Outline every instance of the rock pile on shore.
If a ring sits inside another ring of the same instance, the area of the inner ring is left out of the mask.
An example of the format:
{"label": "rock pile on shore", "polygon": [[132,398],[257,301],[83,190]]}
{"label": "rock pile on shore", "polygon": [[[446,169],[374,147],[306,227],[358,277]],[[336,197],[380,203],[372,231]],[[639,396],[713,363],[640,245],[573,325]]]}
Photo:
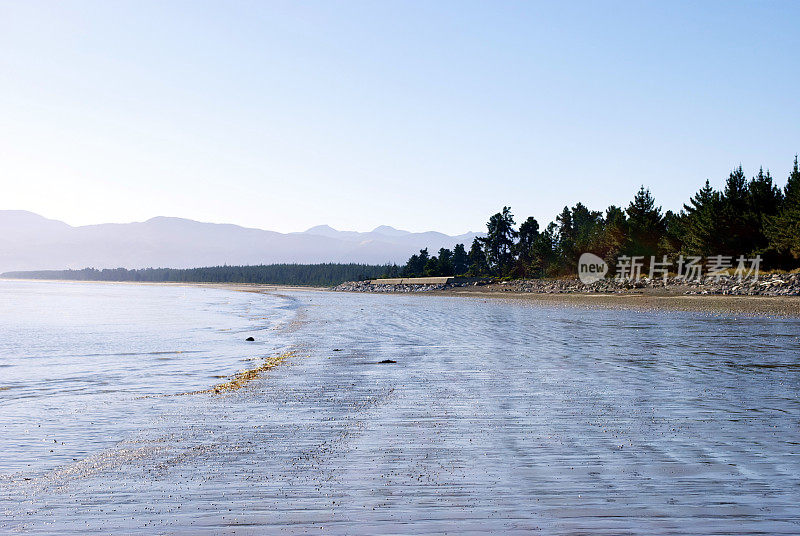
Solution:
{"label": "rock pile on shore", "polygon": [[748,295],[783,296],[800,296],[800,274],[773,274],[759,277],[758,279],[748,278],[742,280],[732,277],[723,277],[716,281],[711,278],[706,278],[706,282],[702,283],[696,282],[689,284],[690,289],[685,292],[688,294]]}
{"label": "rock pile on shore", "polygon": [[549,294],[572,293],[620,293],[641,292],[647,289],[659,290],[673,294],[706,295],[727,295],[800,296],[800,274],[762,274],[758,279],[751,277],[741,279],[732,276],[706,277],[701,281],[686,281],[680,278],[654,279],[643,278],[638,281],[621,281],[609,278],[587,285],[576,279],[528,279],[498,282],[482,281],[416,285],[404,284],[399,285],[383,284],[372,284],[367,281],[342,283],[333,289],[339,291],[364,292],[391,292],[400,293],[438,291],[456,287],[482,286],[484,291],[497,292],[516,292]]}
{"label": "rock pile on shore", "polygon": [[508,291],[542,293],[623,293],[648,289],[660,289],[673,293],[680,293],[692,295],[747,295],[792,296],[800,295],[800,274],[761,275],[758,279],[752,277],[741,279],[732,276],[706,277],[701,281],[686,281],[681,278],[653,279],[643,278],[638,281],[622,281],[614,279],[604,279],[589,285],[582,283],[578,279],[550,280],[546,279],[509,281],[491,285],[501,291]]}
{"label": "rock pile on shore", "polygon": [[357,282],[345,282],[333,288],[336,291],[365,292],[394,292],[398,293],[419,292],[438,290],[444,290],[453,286],[452,284],[425,284],[421,285],[405,284],[373,284],[368,281],[359,281]]}

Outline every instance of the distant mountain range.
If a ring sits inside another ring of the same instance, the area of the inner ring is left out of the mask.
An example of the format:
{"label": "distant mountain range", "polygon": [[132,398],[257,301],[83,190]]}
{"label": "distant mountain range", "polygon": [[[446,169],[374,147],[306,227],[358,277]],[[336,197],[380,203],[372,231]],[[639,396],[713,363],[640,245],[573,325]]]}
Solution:
{"label": "distant mountain range", "polygon": [[413,233],[382,225],[370,232],[338,231],[326,225],[316,226],[304,232],[282,233],[227,224],[215,224],[170,217],[158,217],[142,222],[122,224],[102,224],[75,227],[25,211],[0,210],[0,271],[81,268],[130,268],[163,267],[182,268],[206,266],[287,263],[351,262],[375,264],[404,263],[410,255],[425,247],[433,254],[442,247],[451,248],[458,243],[464,243],[467,250],[478,232],[452,236],[437,232]]}

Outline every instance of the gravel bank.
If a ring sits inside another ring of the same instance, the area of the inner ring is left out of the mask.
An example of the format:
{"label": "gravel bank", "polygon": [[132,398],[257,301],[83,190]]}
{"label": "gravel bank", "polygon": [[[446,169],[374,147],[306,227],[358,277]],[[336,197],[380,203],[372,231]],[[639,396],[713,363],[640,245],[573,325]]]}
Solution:
{"label": "gravel bank", "polygon": [[528,301],[550,305],[639,310],[670,310],[693,311],[711,314],[756,315],[800,317],[800,274],[770,275],[743,281],[730,277],[706,278],[702,281],[687,282],[675,278],[652,280],[643,279],[638,282],[620,282],[609,278],[587,286],[576,279],[518,280],[498,283],[486,281],[440,285],[373,285],[367,282],[350,282],[334,287],[335,291],[387,293],[411,293],[480,298],[502,298]]}
{"label": "gravel bank", "polygon": [[342,283],[333,289],[337,291],[366,292],[396,292],[400,293],[440,291],[455,288],[480,287],[487,292],[512,292],[550,294],[579,293],[639,293],[646,290],[659,290],[670,294],[703,295],[778,296],[800,296],[800,274],[773,274],[740,280],[729,276],[707,277],[700,281],[687,281],[678,278],[652,279],[643,278],[638,281],[619,281],[615,279],[606,279],[587,285],[576,279],[533,279],[498,282],[482,281],[467,283],[412,285],[371,284],[367,281]]}

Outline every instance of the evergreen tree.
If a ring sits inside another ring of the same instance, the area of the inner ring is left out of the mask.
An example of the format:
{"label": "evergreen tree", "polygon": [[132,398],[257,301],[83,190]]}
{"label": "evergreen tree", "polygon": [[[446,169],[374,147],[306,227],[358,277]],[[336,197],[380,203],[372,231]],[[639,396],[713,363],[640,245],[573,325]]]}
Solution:
{"label": "evergreen tree", "polygon": [[427,263],[427,262],[430,258],[430,256],[427,248],[425,248],[420,250],[419,255],[419,259],[421,267],[425,268],[424,267]]}
{"label": "evergreen tree", "polygon": [[797,156],[795,156],[793,168],[790,174],[784,189],[784,198],[780,206],[778,213],[767,221],[767,235],[769,239],[770,246],[778,252],[791,255],[795,260],[800,258],[800,171]]}
{"label": "evergreen tree", "polygon": [[558,233],[558,229],[555,223],[550,222],[543,232],[539,233],[533,243],[531,250],[531,260],[528,269],[530,274],[535,277],[544,277],[550,275],[556,275],[559,270],[557,254]]}
{"label": "evergreen tree", "polygon": [[469,258],[465,249],[464,244],[456,244],[453,251],[452,262],[454,275],[462,275],[466,273],[469,267]]}
{"label": "evergreen tree", "polygon": [[438,258],[435,256],[428,258],[424,267],[422,276],[423,275],[427,277],[439,276],[439,265]]}
{"label": "evergreen tree", "polygon": [[514,228],[515,223],[509,207],[503,207],[502,212],[492,215],[487,223],[487,236],[481,240],[485,248],[486,256],[490,270],[496,274],[501,275],[507,273],[511,270],[513,262],[513,256],[514,240],[518,233]]}
{"label": "evergreen tree", "polygon": [[791,171],[784,189],[784,197],[793,199],[800,198],[800,169],[798,166],[798,156],[795,155],[792,172]]}
{"label": "evergreen tree", "polygon": [[618,257],[622,252],[627,242],[627,219],[624,210],[614,205],[612,205],[607,208],[602,227],[602,231],[599,238],[595,253],[600,256],[611,265],[615,265]]}
{"label": "evergreen tree", "polygon": [[420,260],[418,255],[414,254],[409,258],[406,264],[401,270],[401,277],[415,277],[419,274],[418,270],[420,265]]}
{"label": "evergreen tree", "polygon": [[450,276],[454,275],[454,269],[452,260],[453,254],[450,250],[445,248],[441,248],[438,253],[437,274],[439,276]]}
{"label": "evergreen tree", "polygon": [[528,217],[520,226],[518,234],[517,253],[520,257],[528,261],[530,260],[530,255],[533,244],[539,235],[539,225],[537,221],[534,217]]}
{"label": "evergreen tree", "polygon": [[427,248],[420,250],[419,254],[415,254],[410,257],[406,264],[402,269],[400,275],[403,277],[421,277],[425,275],[430,257]]}
{"label": "evergreen tree", "polygon": [[520,225],[518,237],[518,240],[515,246],[515,252],[517,257],[514,275],[518,277],[525,277],[529,275],[529,270],[532,257],[532,247],[539,235],[539,225],[535,218],[529,217]]}
{"label": "evergreen tree", "polygon": [[603,218],[601,212],[589,210],[586,206],[579,202],[572,208],[571,215],[572,224],[575,242],[574,243],[573,259],[576,266],[579,255],[583,253],[589,251],[596,253],[601,233],[602,235]]}
{"label": "evergreen tree", "polygon": [[761,167],[757,176],[748,183],[748,193],[746,210],[747,214],[746,219],[755,227],[750,230],[751,243],[746,246],[750,247],[745,253],[764,253],[768,250],[769,242],[767,235],[767,229],[770,219],[776,215],[783,200],[783,195],[780,189],[774,184],[769,171],[765,173]]}
{"label": "evergreen tree", "polygon": [[682,249],[685,232],[685,215],[681,214],[676,214],[671,211],[667,211],[664,216],[664,222],[665,232],[659,244],[660,253],[665,254],[675,262]]}
{"label": "evergreen tree", "polygon": [[626,210],[628,232],[627,243],[625,249],[625,253],[632,256],[643,256],[647,262],[651,256],[657,256],[659,252],[659,244],[663,237],[666,229],[660,207],[656,207],[655,200],[648,189],[642,186]]}
{"label": "evergreen tree", "polygon": [[723,193],[720,220],[720,224],[724,232],[720,239],[721,244],[717,251],[710,253],[734,256],[750,253],[755,248],[758,224],[754,220],[753,215],[748,212],[748,203],[749,197],[748,184],[741,165],[730,173]]}
{"label": "evergreen tree", "polygon": [[393,263],[392,265],[388,267],[383,277],[388,278],[395,278],[400,277],[400,269],[397,265]]}
{"label": "evergreen tree", "polygon": [[566,267],[572,265],[575,256],[575,244],[576,238],[572,220],[572,214],[568,206],[565,206],[560,214],[556,218],[558,225],[558,237],[557,239],[558,251],[562,265]]}
{"label": "evergreen tree", "polygon": [[722,239],[721,224],[720,220],[722,204],[721,195],[711,187],[707,179],[705,185],[695,196],[691,198],[689,204],[684,205],[685,214],[684,221],[683,250],[686,254],[707,257],[719,250]]}
{"label": "evergreen tree", "polygon": [[468,257],[469,257],[469,265],[468,274],[477,277],[489,274],[488,273],[488,265],[483,245],[483,241],[479,238],[476,237],[473,241],[471,247]]}

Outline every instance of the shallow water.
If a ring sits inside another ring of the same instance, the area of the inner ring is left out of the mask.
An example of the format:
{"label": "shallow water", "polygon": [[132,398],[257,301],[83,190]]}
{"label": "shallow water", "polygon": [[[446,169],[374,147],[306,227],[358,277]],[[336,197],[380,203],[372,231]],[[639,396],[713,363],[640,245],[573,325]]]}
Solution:
{"label": "shallow water", "polygon": [[[800,530],[800,320],[717,317],[680,312],[638,313],[440,297],[291,292],[269,295],[184,287],[0,282],[0,491],[2,531],[164,533],[417,533],[672,534],[797,534]],[[204,389],[289,348],[298,352],[286,362],[235,393],[164,396]]]}

